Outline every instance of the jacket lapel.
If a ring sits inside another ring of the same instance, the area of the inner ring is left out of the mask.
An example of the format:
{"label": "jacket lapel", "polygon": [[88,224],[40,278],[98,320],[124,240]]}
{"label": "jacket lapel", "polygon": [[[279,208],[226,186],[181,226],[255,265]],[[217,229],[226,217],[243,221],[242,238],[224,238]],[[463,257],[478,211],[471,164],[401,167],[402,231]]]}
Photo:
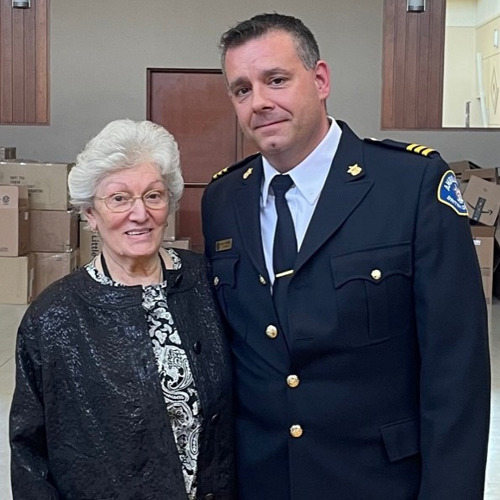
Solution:
{"label": "jacket lapel", "polygon": [[342,129],[342,136],[329,173],[297,258],[296,273],[315,252],[337,231],[366,195],[373,185],[373,181],[367,178],[363,159],[363,143],[349,128],[345,123],[338,122]]}
{"label": "jacket lapel", "polygon": [[260,221],[260,204],[261,186],[263,174],[262,163],[260,156],[253,161],[249,163],[247,168],[242,173],[241,186],[233,191],[233,200],[237,217],[238,227],[246,250],[251,261],[261,275],[269,280],[264,258],[261,234]]}

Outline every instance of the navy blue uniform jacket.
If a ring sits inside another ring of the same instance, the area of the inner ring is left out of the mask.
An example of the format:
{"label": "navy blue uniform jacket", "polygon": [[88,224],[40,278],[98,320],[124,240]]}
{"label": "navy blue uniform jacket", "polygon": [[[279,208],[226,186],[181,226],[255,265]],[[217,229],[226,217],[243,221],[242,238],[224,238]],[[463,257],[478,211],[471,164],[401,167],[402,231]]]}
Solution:
{"label": "navy blue uniform jacket", "polygon": [[[341,141],[297,259],[294,274],[288,285],[288,332],[280,328],[273,305],[262,248],[259,216],[262,163],[259,154],[243,162],[207,186],[203,201],[203,219],[206,251],[212,263],[214,282],[221,305],[232,332],[237,412],[237,462],[240,500],[478,500],[482,499],[488,434],[490,385],[486,311],[479,268],[467,218],[437,199],[438,184],[449,168],[436,152],[428,157],[360,139],[343,123]],[[303,432],[299,438],[289,434],[292,425],[300,425]],[[290,373],[300,378],[296,388],[286,384]],[[270,324],[278,327],[275,339],[265,334]],[[362,170],[356,176],[348,173],[349,166],[358,165]]]}

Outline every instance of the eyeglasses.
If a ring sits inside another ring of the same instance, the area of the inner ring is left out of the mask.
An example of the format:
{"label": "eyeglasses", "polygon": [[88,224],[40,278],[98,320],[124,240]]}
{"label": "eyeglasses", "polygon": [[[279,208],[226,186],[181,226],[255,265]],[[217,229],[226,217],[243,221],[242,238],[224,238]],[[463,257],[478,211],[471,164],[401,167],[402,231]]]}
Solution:
{"label": "eyeglasses", "polygon": [[146,207],[153,210],[156,210],[164,208],[169,204],[169,200],[168,193],[156,190],[153,190],[139,196],[133,196],[132,194],[125,192],[119,192],[113,193],[105,197],[95,197],[95,199],[103,201],[109,210],[113,212],[120,213],[126,212],[132,209],[137,199],[141,199]]}

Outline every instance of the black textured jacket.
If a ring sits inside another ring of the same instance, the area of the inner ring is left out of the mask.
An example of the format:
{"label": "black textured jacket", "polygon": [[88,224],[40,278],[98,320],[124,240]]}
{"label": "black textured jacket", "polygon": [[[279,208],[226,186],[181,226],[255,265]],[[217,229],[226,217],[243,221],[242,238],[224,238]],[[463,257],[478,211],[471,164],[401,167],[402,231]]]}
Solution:
{"label": "black textured jacket", "polygon": [[[187,500],[183,476],[161,389],[142,303],[142,287],[115,287],[98,284],[83,268],[52,285],[29,307],[18,331],[16,387],[12,405],[10,425],[12,485],[14,500]],[[217,308],[207,280],[203,255],[179,250],[183,268],[169,273],[168,303],[189,359],[201,403],[203,419],[198,466],[198,499],[233,500],[233,444],[230,361]]]}

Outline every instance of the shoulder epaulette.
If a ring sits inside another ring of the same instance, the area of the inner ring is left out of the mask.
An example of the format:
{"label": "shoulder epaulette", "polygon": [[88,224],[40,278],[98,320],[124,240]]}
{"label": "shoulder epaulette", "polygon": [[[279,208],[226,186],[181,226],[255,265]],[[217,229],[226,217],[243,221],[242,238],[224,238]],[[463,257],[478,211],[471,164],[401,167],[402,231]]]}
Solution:
{"label": "shoulder epaulette", "polygon": [[224,168],[212,176],[212,178],[211,182],[212,182],[220,178],[226,174],[233,171],[243,167],[256,158],[261,153],[257,153],[257,154],[252,155],[230,166]]}
{"label": "shoulder epaulette", "polygon": [[406,143],[387,139],[383,140],[379,140],[372,138],[365,138],[364,140],[367,142],[389,148],[410,152],[424,156],[430,158],[440,156],[439,152],[432,148],[427,147],[427,146],[414,143]]}

